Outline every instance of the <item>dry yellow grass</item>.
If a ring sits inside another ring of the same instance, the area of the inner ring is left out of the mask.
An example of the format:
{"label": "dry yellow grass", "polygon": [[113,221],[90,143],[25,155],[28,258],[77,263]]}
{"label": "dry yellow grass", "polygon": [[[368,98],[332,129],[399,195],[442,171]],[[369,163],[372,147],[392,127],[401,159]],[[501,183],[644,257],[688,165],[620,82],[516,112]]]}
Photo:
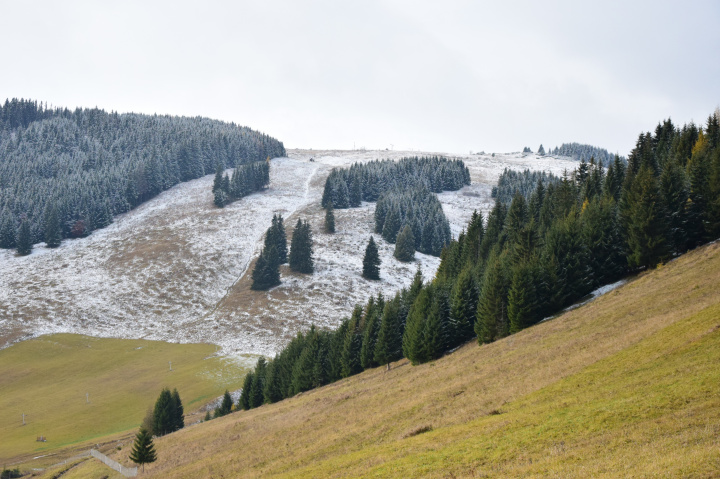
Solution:
{"label": "dry yellow grass", "polygon": [[499,476],[710,477],[720,475],[720,399],[717,395],[720,371],[720,243],[690,253],[585,306],[488,346],[468,345],[436,362],[414,367],[401,360],[388,372],[379,368],[278,403],[192,427],[157,440],[158,462],[149,466],[146,475],[154,477],[361,477],[480,477]]}

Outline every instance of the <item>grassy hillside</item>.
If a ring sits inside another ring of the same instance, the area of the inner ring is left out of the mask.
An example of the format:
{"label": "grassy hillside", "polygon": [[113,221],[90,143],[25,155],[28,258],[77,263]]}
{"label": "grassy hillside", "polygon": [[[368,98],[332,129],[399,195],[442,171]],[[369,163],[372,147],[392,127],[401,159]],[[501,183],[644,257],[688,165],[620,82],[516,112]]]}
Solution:
{"label": "grassy hillside", "polygon": [[[235,389],[241,387],[244,370],[235,363],[213,356],[217,347],[205,344],[176,344],[139,340],[98,339],[79,335],[57,334],[23,342],[0,351],[0,443],[0,464],[23,462],[38,456],[46,456],[29,464],[34,467],[57,461],[55,454],[73,449],[87,449],[95,443],[108,440],[108,436],[136,429],[164,386],[178,388],[187,414],[223,393],[226,388]],[[40,435],[47,437],[47,442],[35,442]],[[27,414],[26,425],[22,425],[22,413]],[[91,402],[86,403],[86,392]],[[169,360],[173,370],[169,371]]]}
{"label": "grassy hillside", "polygon": [[[415,367],[401,360],[388,373],[381,367],[276,404],[194,426],[156,441],[159,459],[145,474],[155,477],[292,477],[518,477],[560,475],[569,477],[710,476],[720,473],[720,397],[717,393],[720,376],[720,244],[712,244],[644,275],[587,305],[492,344],[480,347],[472,343],[437,361]],[[114,454],[126,462],[127,451]]]}

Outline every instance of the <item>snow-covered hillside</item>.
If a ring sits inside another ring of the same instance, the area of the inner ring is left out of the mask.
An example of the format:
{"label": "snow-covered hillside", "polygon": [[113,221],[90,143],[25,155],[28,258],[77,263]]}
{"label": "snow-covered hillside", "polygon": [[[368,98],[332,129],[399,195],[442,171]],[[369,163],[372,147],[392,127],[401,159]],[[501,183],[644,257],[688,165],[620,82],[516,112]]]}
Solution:
{"label": "snow-covered hillside", "polygon": [[[365,204],[360,208],[336,211],[337,234],[322,234],[324,212],[319,206],[324,180],[333,167],[345,167],[354,162],[425,154],[405,151],[329,151],[289,150],[289,157],[272,160],[270,188],[217,210],[212,203],[211,176],[181,184],[117,219],[113,225],[86,238],[66,241],[54,251],[38,245],[29,257],[16,257],[12,251],[0,251],[0,348],[18,339],[54,332],[74,332],[103,337],[131,337],[183,342],[207,342],[219,345],[225,353],[272,354],[299,330],[314,324],[334,327],[359,302],[365,302],[369,295],[381,292],[387,296],[410,282],[417,266],[402,264],[392,258],[392,247],[377,235],[382,261],[380,282],[369,282],[360,276],[362,257],[367,239],[372,234],[374,204]],[[282,268],[283,284],[266,293],[249,291],[249,272],[274,212],[284,215],[289,235],[298,217],[307,218],[314,229],[316,272],[313,276],[296,275]],[[559,174],[574,167],[573,161],[517,153],[502,155],[447,155],[464,159],[470,170],[473,184],[461,190],[438,195],[456,237],[476,208],[486,215],[491,205],[490,191],[504,167],[540,169]],[[432,276],[440,259],[418,254],[418,262],[426,278]]]}

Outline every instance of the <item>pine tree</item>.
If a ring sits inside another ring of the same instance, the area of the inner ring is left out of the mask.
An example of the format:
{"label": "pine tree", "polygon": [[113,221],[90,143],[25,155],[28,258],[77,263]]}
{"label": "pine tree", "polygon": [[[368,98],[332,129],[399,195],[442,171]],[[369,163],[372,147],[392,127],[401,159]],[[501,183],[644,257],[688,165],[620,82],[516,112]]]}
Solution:
{"label": "pine tree", "polygon": [[17,235],[17,253],[20,255],[28,255],[32,252],[33,244],[31,234],[29,221],[25,218],[23,218],[20,224]]}
{"label": "pine tree", "polygon": [[363,269],[362,276],[367,279],[376,280],[380,280],[380,270],[379,268],[381,263],[377,246],[372,236],[371,236],[365,251],[363,262]]}
{"label": "pine tree", "polygon": [[160,436],[167,434],[174,431],[173,405],[172,394],[168,388],[164,388],[161,392],[155,404],[153,411],[153,431],[155,435]]}
{"label": "pine tree", "polygon": [[402,334],[400,322],[400,295],[397,293],[393,300],[387,302],[383,308],[374,354],[375,362],[379,364],[387,364],[389,370],[389,363],[402,358]]}
{"label": "pine tree", "polygon": [[409,225],[406,224],[402,230],[397,236],[394,253],[394,257],[400,261],[405,262],[409,262],[415,260],[415,239],[412,230]]}
{"label": "pine tree", "polygon": [[335,219],[333,205],[330,200],[326,209],[325,220],[325,232],[330,234],[335,233]]}
{"label": "pine tree", "polygon": [[427,361],[437,359],[449,348],[450,342],[450,331],[449,325],[450,321],[448,297],[445,291],[441,288],[437,288],[433,298],[432,306],[426,320],[424,335],[424,352]]}
{"label": "pine tree", "polygon": [[268,250],[264,249],[257,261],[252,274],[252,278],[253,282],[251,286],[252,290],[266,290],[276,285],[280,284],[279,261],[276,248],[273,244]]}
{"label": "pine tree", "polygon": [[140,429],[136,436],[130,455],[130,460],[137,464],[142,465],[144,473],[144,464],[155,462],[157,459],[156,451],[154,450],[154,446],[151,434],[144,428],[140,428]]}
{"label": "pine tree", "polygon": [[359,305],[356,305],[352,314],[344,340],[341,358],[341,377],[348,377],[362,371],[362,367],[360,359],[360,354],[362,347],[362,331],[361,327],[362,309]]}
{"label": "pine tree", "polygon": [[45,213],[45,242],[48,247],[53,248],[58,247],[61,243],[62,235],[59,219],[56,208],[48,206]]}
{"label": "pine tree", "polygon": [[214,203],[218,208],[222,208],[227,204],[229,199],[227,194],[221,187],[214,192]]}
{"label": "pine tree", "polygon": [[252,372],[248,372],[245,377],[240,397],[238,401],[238,408],[242,408],[244,410],[248,410],[251,408],[250,403],[250,397],[254,374]]}
{"label": "pine tree", "polygon": [[264,402],[264,396],[263,392],[265,388],[266,370],[267,363],[262,355],[258,360],[253,374],[249,397],[249,404],[250,408],[255,408],[261,406]]}
{"label": "pine tree", "polygon": [[395,242],[397,236],[400,229],[401,223],[399,215],[394,208],[391,208],[389,212],[387,213],[381,233],[383,238],[390,243]]}
{"label": "pine tree", "polygon": [[224,416],[231,413],[232,407],[232,399],[228,390],[226,390],[223,396],[223,399],[219,408],[218,412],[218,416]]}
{"label": "pine tree", "polygon": [[289,258],[289,265],[291,270],[305,274],[312,274],[314,271],[314,265],[312,245],[312,233],[308,222],[298,219],[293,235],[291,243],[291,248]]}
{"label": "pine tree", "polygon": [[376,302],[375,298],[371,297],[366,307],[364,322],[364,329],[363,340],[360,354],[361,366],[365,369],[376,367],[379,364],[375,361],[374,354],[380,326],[380,317],[385,304],[381,294],[379,295]]}
{"label": "pine tree", "polygon": [[450,306],[450,319],[452,326],[452,346],[456,346],[470,340],[474,335],[474,327],[479,293],[475,277],[471,268],[467,266],[460,274],[457,279]]}
{"label": "pine tree", "polygon": [[173,430],[176,431],[184,427],[184,409],[177,389],[174,389],[171,396],[172,426]]}
{"label": "pine tree", "polygon": [[535,277],[532,265],[526,263],[516,266],[513,273],[507,301],[509,328],[510,335],[515,333],[535,323],[537,311],[537,299],[535,285]]}
{"label": "pine tree", "polygon": [[212,188],[212,192],[214,195],[217,191],[222,189],[223,181],[223,169],[221,164],[217,162],[215,175],[213,184]]}
{"label": "pine tree", "polygon": [[404,332],[402,346],[404,356],[408,358],[413,365],[419,364],[425,362],[429,359],[426,347],[426,339],[425,334],[427,318],[431,310],[433,302],[433,290],[432,283],[422,289],[413,303],[407,317],[407,321]]}
{"label": "pine tree", "polygon": [[274,225],[275,229],[275,236],[276,246],[278,253],[278,260],[280,264],[284,264],[288,262],[288,251],[286,234],[282,215],[277,215]]}
{"label": "pine tree", "polygon": [[16,247],[16,227],[12,214],[7,211],[0,218],[0,248],[11,249]]}
{"label": "pine tree", "polygon": [[628,262],[631,267],[653,267],[668,257],[669,249],[666,235],[668,230],[666,220],[667,216],[659,189],[657,179],[650,168],[646,166],[642,166],[635,177],[627,194],[627,201],[631,206],[627,216],[626,230],[628,250]]}
{"label": "pine tree", "polygon": [[508,330],[507,317],[506,288],[501,265],[499,260],[495,259],[491,263],[486,271],[481,292],[479,297],[476,317],[475,330],[480,344],[492,342],[507,335]]}

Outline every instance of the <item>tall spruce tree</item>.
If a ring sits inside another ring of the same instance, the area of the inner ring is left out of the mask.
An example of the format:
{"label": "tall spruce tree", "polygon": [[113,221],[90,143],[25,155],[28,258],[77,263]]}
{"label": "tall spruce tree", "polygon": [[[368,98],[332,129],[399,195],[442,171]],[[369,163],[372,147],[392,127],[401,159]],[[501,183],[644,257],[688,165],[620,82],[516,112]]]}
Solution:
{"label": "tall spruce tree", "polygon": [[473,270],[468,265],[460,274],[457,279],[450,306],[450,320],[452,327],[452,347],[459,345],[471,339],[474,335],[474,326],[476,317],[477,305],[479,293]]}
{"label": "tall spruce tree", "polygon": [[16,227],[13,215],[9,211],[5,211],[3,215],[0,218],[0,248],[11,249],[16,247]]}
{"label": "tall spruce tree", "polygon": [[240,397],[238,401],[238,408],[242,408],[244,410],[248,410],[251,408],[250,403],[250,398],[254,374],[252,372],[248,372],[245,377]]}
{"label": "tall spruce tree", "polygon": [[151,434],[144,428],[140,428],[140,429],[136,436],[129,458],[135,463],[142,466],[144,473],[144,465],[150,463],[157,461],[157,455],[154,446]]}
{"label": "tall spruce tree", "polygon": [[391,301],[386,302],[382,312],[376,344],[375,345],[374,357],[376,364],[386,364],[389,371],[390,363],[402,358],[402,334],[400,322],[400,304],[401,300],[399,292]]}
{"label": "tall spruce tree", "polygon": [[361,360],[361,366],[365,369],[376,367],[378,364],[375,359],[374,354],[380,327],[380,322],[382,311],[384,308],[384,300],[381,294],[376,299],[371,296],[366,307],[364,319],[364,328],[363,339],[360,356]]}
{"label": "tall spruce tree", "polygon": [[425,362],[429,359],[426,347],[426,321],[433,304],[433,295],[434,291],[432,283],[422,289],[413,303],[408,314],[403,337],[402,347],[404,356],[410,360],[413,365]]}
{"label": "tall spruce tree", "polygon": [[536,292],[534,268],[532,264],[525,263],[517,266],[514,269],[508,295],[507,303],[509,326],[509,333],[513,334],[535,323],[538,307],[537,303],[538,301]]}
{"label": "tall spruce tree", "polygon": [[503,274],[501,263],[497,258],[490,262],[484,277],[482,289],[479,297],[476,317],[475,330],[480,344],[492,342],[507,335],[508,330],[507,311],[507,306],[506,302],[507,294],[506,281]]}
{"label": "tall spruce tree", "polygon": [[173,430],[176,431],[184,427],[184,409],[178,390],[174,388],[171,396],[172,426]]}
{"label": "tall spruce tree", "polygon": [[325,229],[325,232],[330,234],[335,233],[335,219],[333,205],[331,200],[326,208],[325,221],[324,225]]}
{"label": "tall spruce tree", "polygon": [[17,245],[17,253],[20,255],[28,255],[31,253],[33,246],[32,236],[31,234],[29,221],[25,218],[23,218],[18,229],[16,245]]}
{"label": "tall spruce tree", "polygon": [[305,274],[312,274],[314,271],[314,265],[312,245],[312,233],[308,222],[298,219],[292,238],[289,259],[289,265],[291,270]]}
{"label": "tall spruce tree", "polygon": [[168,388],[164,388],[161,392],[155,404],[153,411],[153,431],[155,435],[160,436],[167,434],[174,431],[174,427],[176,422],[174,416],[172,394]]}
{"label": "tall spruce tree", "polygon": [[344,340],[341,358],[341,377],[348,377],[362,371],[362,367],[360,357],[362,346],[362,341],[363,331],[361,327],[362,315],[362,308],[358,305],[356,305],[352,314]]}
{"label": "tall spruce tree", "polygon": [[54,248],[58,247],[61,243],[62,237],[62,233],[59,219],[57,209],[53,206],[48,205],[45,214],[45,227],[44,234],[47,247]]}
{"label": "tall spruce tree", "polygon": [[269,249],[263,249],[252,273],[252,278],[253,282],[251,286],[252,290],[266,290],[272,287],[280,284],[279,261],[276,246],[272,244]]}
{"label": "tall spruce tree", "polygon": [[643,165],[639,170],[633,181],[628,192],[626,201],[632,206],[627,213],[627,220],[626,229],[628,252],[628,263],[632,268],[645,267],[653,267],[668,258],[669,250],[667,236],[668,226],[666,222],[667,215],[658,185],[658,180],[650,167]]}
{"label": "tall spruce tree", "polygon": [[415,239],[411,228],[407,223],[402,230],[397,236],[394,253],[394,257],[400,261],[405,262],[409,262],[415,260]]}
{"label": "tall spruce tree", "polygon": [[381,263],[377,246],[372,236],[370,236],[365,252],[363,260],[363,269],[362,276],[367,279],[376,280],[380,280],[380,265]]}

